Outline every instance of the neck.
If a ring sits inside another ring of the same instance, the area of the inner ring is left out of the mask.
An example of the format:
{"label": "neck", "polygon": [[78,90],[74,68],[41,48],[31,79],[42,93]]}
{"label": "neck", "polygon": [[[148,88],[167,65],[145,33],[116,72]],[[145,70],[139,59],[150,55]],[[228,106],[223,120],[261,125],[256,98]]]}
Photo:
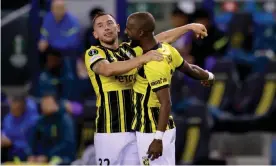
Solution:
{"label": "neck", "polygon": [[105,47],[110,49],[114,49],[115,50],[119,48],[119,43],[118,38],[117,38],[114,43],[110,44],[105,43],[100,41],[100,44]]}
{"label": "neck", "polygon": [[144,38],[140,40],[140,45],[144,51],[150,50],[151,49],[156,45],[157,45],[158,42],[153,35],[151,36],[149,36]]}
{"label": "neck", "polygon": [[64,18],[55,18],[55,20],[57,23],[62,22],[60,21]]}
{"label": "neck", "polygon": [[64,15],[60,17],[56,17],[54,14],[54,18],[57,23],[61,22],[65,16],[65,13]]}
{"label": "neck", "polygon": [[24,114],[25,113],[25,109],[21,114],[17,115],[12,115],[17,119],[21,118]]}

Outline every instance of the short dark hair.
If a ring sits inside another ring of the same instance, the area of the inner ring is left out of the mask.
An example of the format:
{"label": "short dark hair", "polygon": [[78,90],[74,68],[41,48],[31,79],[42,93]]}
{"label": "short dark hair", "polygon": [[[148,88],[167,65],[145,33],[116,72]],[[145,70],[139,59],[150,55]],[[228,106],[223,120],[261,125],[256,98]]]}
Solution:
{"label": "short dark hair", "polygon": [[105,12],[104,11],[102,8],[98,7],[91,9],[90,14],[89,12],[90,19],[92,19],[93,20],[96,15],[101,12]]}
{"label": "short dark hair", "polygon": [[154,32],[155,28],[155,20],[151,13],[147,12],[137,12],[132,14],[131,14],[128,19],[133,19],[133,21],[137,24],[135,25],[141,29],[141,30],[149,32]]}
{"label": "short dark hair", "polygon": [[115,20],[115,17],[111,14],[103,12],[100,12],[96,14],[92,22],[92,26],[94,30],[94,26],[96,19],[102,16],[108,15],[114,18]]}
{"label": "short dark hair", "polygon": [[44,93],[43,91],[41,98],[45,98],[50,97],[54,98],[55,101],[58,101],[58,96],[57,92],[51,91],[45,91]]}
{"label": "short dark hair", "polygon": [[201,8],[199,9],[197,9],[193,15],[193,19],[211,19],[210,13],[205,9]]}

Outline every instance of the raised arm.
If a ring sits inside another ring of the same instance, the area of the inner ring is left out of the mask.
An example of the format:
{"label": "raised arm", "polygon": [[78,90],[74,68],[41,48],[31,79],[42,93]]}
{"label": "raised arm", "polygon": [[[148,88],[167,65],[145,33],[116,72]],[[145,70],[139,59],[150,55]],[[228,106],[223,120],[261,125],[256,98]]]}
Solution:
{"label": "raised arm", "polygon": [[158,41],[161,42],[172,43],[176,41],[178,39],[183,35],[189,31],[193,31],[196,34],[197,38],[203,38],[207,36],[207,30],[204,25],[195,23],[191,23],[183,26],[168,30],[160,33],[155,36]]}
{"label": "raised arm", "polygon": [[189,64],[188,62],[184,61],[184,64],[179,68],[177,69],[183,73],[194,79],[199,80],[200,80],[202,85],[208,87],[214,84],[215,78],[214,74],[206,70],[204,70],[198,66],[197,65]]}
{"label": "raised arm", "polygon": [[156,51],[152,51],[148,52],[144,55],[125,61],[119,61],[111,63],[104,58],[103,53],[99,53],[99,50],[95,50],[91,49],[92,53],[87,52],[86,59],[86,67],[92,70],[96,73],[107,77],[117,75],[123,74],[148,62],[153,60],[158,61],[164,60],[161,54]]}
{"label": "raised arm", "polygon": [[204,70],[198,66],[197,65],[189,64],[188,62],[184,61],[182,65],[178,68],[177,69],[183,73],[194,79],[199,80],[208,80],[209,78],[209,72]]}
{"label": "raised arm", "polygon": [[214,79],[215,79],[213,74],[212,73],[205,70],[196,65],[190,64],[182,58],[182,57],[179,53],[175,48],[171,47],[172,53],[172,62],[175,67],[181,72],[185,74],[194,79],[204,81],[201,83],[205,86],[209,86],[213,84]]}

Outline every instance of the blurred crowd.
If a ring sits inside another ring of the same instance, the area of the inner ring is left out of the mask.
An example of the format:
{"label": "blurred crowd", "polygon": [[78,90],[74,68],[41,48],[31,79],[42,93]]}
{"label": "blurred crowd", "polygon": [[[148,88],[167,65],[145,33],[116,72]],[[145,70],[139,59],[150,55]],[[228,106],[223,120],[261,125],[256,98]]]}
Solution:
{"label": "blurred crowd", "polygon": [[[261,131],[276,132],[276,125],[274,120],[276,116],[276,70],[275,66],[276,40],[276,18],[260,22],[258,18],[270,17],[274,13],[258,13],[250,8],[243,13],[227,12],[217,16],[208,8],[203,5],[192,12],[185,10],[184,4],[177,4],[171,13],[172,27],[178,27],[193,22],[204,24],[208,30],[208,37],[201,40],[196,39],[193,33],[189,32],[181,37],[174,45],[188,62],[198,65],[214,73],[218,82],[210,89],[204,89],[196,82],[183,75],[176,73],[172,85],[173,110],[175,115],[175,120],[178,127],[177,133],[176,152],[178,164],[183,163],[205,164],[209,158],[209,150],[210,133],[215,132],[227,132],[241,133],[252,131]],[[79,21],[66,8],[64,0],[52,1],[50,9],[44,17],[40,32],[40,36],[37,46],[40,56],[40,72],[37,84],[34,84],[31,94],[23,94],[11,96],[1,93],[2,105],[2,134],[1,141],[2,157],[1,162],[11,161],[15,162],[26,161],[34,163],[70,164],[74,161],[79,164],[95,164],[93,160],[93,131],[96,108],[94,104],[95,96],[83,62],[84,52],[92,45],[97,45],[98,41],[92,35],[93,29],[92,24],[83,32]],[[184,149],[192,148],[184,143],[183,138],[197,130],[201,133],[198,144],[193,155]],[[98,12],[104,11],[99,7],[95,7],[89,12],[90,24]],[[78,160],[80,156],[78,152],[84,155]],[[276,155],[276,151],[271,154]],[[276,164],[275,159],[272,163]]]}

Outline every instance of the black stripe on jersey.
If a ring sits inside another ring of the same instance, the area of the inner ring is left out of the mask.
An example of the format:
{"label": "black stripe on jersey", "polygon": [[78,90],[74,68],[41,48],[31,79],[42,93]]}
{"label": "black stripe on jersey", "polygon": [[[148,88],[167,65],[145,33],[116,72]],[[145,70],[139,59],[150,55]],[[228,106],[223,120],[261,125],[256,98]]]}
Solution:
{"label": "black stripe on jersey", "polygon": [[105,107],[101,105],[98,110],[99,117],[97,121],[96,120],[97,125],[96,132],[100,133],[104,133],[106,128],[105,125]]}
{"label": "black stripe on jersey", "polygon": [[184,59],[183,62],[175,69],[179,69],[178,70],[184,65],[185,61]]}
{"label": "black stripe on jersey", "polygon": [[[158,120],[160,112],[160,108],[158,107],[152,107],[151,109],[153,113],[153,118],[156,125],[156,130],[158,125]],[[173,118],[169,117],[168,124],[166,125],[170,128],[168,129],[173,129],[175,127],[174,123]]]}
{"label": "black stripe on jersey", "polygon": [[[126,53],[123,51],[122,52],[122,48],[120,48],[119,51],[119,55],[121,55],[124,59],[125,60],[129,60],[131,58],[129,57],[128,57]],[[134,55],[133,54],[133,56],[134,56]]]}
{"label": "black stripe on jersey", "polygon": [[126,131],[130,131],[131,129],[132,119],[133,121],[134,115],[134,109],[132,97],[132,90],[123,90],[122,93],[124,102],[123,100],[123,106],[125,114],[125,122],[126,126],[125,127]]}
{"label": "black stripe on jersey", "polygon": [[146,76],[144,71],[144,67],[142,67],[138,70],[138,74],[142,77],[146,79]]}
{"label": "black stripe on jersey", "polygon": [[169,122],[168,123],[169,129],[173,129],[175,127],[174,123],[173,118],[169,117]]}
{"label": "black stripe on jersey", "polygon": [[152,128],[148,114],[148,105],[151,89],[151,88],[149,84],[148,85],[145,96],[143,106],[144,106],[144,110],[143,110],[145,114],[145,124],[144,122],[145,127],[145,131],[148,132],[152,132]]}
{"label": "black stripe on jersey", "polygon": [[110,91],[112,92],[108,92],[109,106],[110,114],[111,130],[109,131],[114,132],[119,132],[120,130],[120,107],[118,101],[119,103],[119,100],[118,91]]}
{"label": "black stripe on jersey", "polygon": [[154,123],[156,127],[156,129],[157,129],[159,114],[159,108],[157,107],[151,107],[152,114],[153,116]]}
{"label": "black stripe on jersey", "polygon": [[135,52],[131,46],[126,43],[122,44],[122,47],[127,51],[129,51],[135,58],[137,56]]}
{"label": "black stripe on jersey", "polygon": [[156,92],[162,89],[167,88],[170,86],[167,84],[165,85],[164,85],[154,89],[151,90],[154,92]]}
{"label": "black stripe on jersey", "polygon": [[95,74],[96,81],[98,85],[99,89],[100,96],[101,102],[101,103],[98,114],[99,114],[99,118],[98,121],[99,123],[97,125],[97,132],[101,133],[105,132],[105,99],[103,90],[102,85],[100,78],[101,77],[97,74]]}
{"label": "black stripe on jersey", "polygon": [[106,60],[104,58],[100,58],[94,62],[90,65],[90,68],[93,72],[93,66],[98,62],[102,60]]}
{"label": "black stripe on jersey", "polygon": [[119,61],[123,61],[126,60],[122,57],[121,53],[119,56],[117,52],[113,51],[112,52],[113,56]]}
{"label": "black stripe on jersey", "polygon": [[141,120],[142,116],[141,114],[142,104],[141,106],[142,102],[141,104],[143,97],[143,95],[139,93],[136,93],[136,104],[135,108],[136,107],[135,109],[138,111],[136,111],[137,115],[136,114],[137,120],[137,122],[135,128],[136,130],[140,131],[140,130],[142,126]]}
{"label": "black stripe on jersey", "polygon": [[112,59],[110,54],[107,49],[108,48],[102,47],[104,46],[99,46],[99,48],[103,50],[106,56],[106,58],[109,62],[113,62],[113,59]]}
{"label": "black stripe on jersey", "polygon": [[155,46],[148,50],[143,50],[143,54],[144,54],[152,50],[156,50],[160,48],[162,48],[162,44],[161,43],[157,43]]}
{"label": "black stripe on jersey", "polygon": [[144,122],[145,128],[145,132],[150,133],[152,132],[151,120],[149,118],[149,113],[147,112],[152,111],[148,109],[150,108],[147,107],[145,109],[144,107],[145,117],[145,124]]}

